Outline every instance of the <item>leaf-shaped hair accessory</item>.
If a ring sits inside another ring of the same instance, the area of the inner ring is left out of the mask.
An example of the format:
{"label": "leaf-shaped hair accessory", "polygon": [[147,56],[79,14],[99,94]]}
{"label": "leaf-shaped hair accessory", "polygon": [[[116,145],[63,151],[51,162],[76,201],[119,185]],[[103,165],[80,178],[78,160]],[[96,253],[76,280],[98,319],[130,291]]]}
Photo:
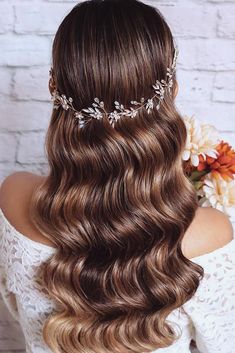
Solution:
{"label": "leaf-shaped hair accessory", "polygon": [[[54,103],[54,109],[61,107],[65,110],[71,109],[74,113],[74,117],[79,120],[79,125],[80,127],[84,126],[85,122],[92,119],[102,119],[105,113],[108,117],[109,121],[112,126],[114,126],[114,123],[123,116],[128,116],[133,118],[137,115],[139,110],[145,108],[149,114],[154,107],[154,105],[158,111],[167,91],[170,93],[173,85],[173,77],[175,73],[178,54],[179,52],[176,46],[173,61],[171,67],[167,68],[166,79],[156,80],[155,84],[152,86],[154,90],[155,94],[150,98],[145,99],[143,96],[140,100],[140,102],[133,100],[129,101],[131,105],[136,106],[128,109],[122,104],[117,101],[114,102],[115,110],[111,112],[107,112],[105,109],[104,102],[99,100],[99,98],[94,98],[94,102],[92,103],[92,107],[85,108],[78,111],[74,108],[73,100],[70,96],[67,100],[65,94],[61,94],[55,89],[52,94],[52,100]],[[52,75],[52,68],[50,71],[50,75]],[[85,117],[89,117],[91,119],[85,119]]]}

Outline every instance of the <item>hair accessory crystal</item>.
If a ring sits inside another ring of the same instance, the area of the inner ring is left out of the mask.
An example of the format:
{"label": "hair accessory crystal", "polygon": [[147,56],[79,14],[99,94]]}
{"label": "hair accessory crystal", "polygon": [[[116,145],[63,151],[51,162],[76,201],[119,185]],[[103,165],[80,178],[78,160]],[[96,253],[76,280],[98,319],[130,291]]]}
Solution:
{"label": "hair accessory crystal", "polygon": [[[131,100],[130,102],[132,105],[139,106],[136,108],[130,107],[130,109],[126,109],[124,106],[117,101],[114,102],[115,110],[111,112],[107,112],[104,106],[104,102],[98,98],[94,98],[94,103],[92,103],[92,107],[87,108],[77,111],[74,107],[73,103],[73,99],[69,96],[68,100],[64,94],[60,95],[56,88],[52,93],[52,100],[54,103],[54,109],[61,107],[65,110],[71,109],[74,113],[74,117],[79,120],[79,126],[83,127],[86,121],[89,120],[84,117],[90,117],[89,121],[93,118],[98,119],[102,119],[104,113],[108,116],[111,126],[114,126],[114,123],[123,116],[128,116],[134,118],[138,113],[139,109],[145,108],[149,114],[154,107],[154,103],[157,110],[159,110],[161,102],[164,98],[167,91],[170,93],[173,85],[173,78],[176,68],[176,64],[179,51],[177,47],[175,49],[174,58],[171,67],[167,68],[166,79],[157,80],[153,86],[155,94],[150,98],[146,99],[142,97],[139,102]],[[52,68],[50,71],[51,78],[52,76]],[[158,101],[155,103],[155,99]]]}

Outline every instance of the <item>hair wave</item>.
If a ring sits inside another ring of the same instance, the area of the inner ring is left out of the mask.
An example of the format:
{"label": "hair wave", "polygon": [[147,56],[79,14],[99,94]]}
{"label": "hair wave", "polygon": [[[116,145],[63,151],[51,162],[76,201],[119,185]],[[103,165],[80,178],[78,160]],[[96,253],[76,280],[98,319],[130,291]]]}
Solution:
{"label": "hair wave", "polygon": [[[150,352],[158,348],[169,346],[181,334],[166,318],[172,311],[182,305],[194,295],[203,274],[203,269],[185,257],[181,250],[181,242],[185,232],[194,218],[198,203],[194,188],[184,172],[182,158],[187,133],[184,122],[177,110],[171,95],[166,95],[159,111],[155,109],[149,114],[143,110],[133,119],[124,116],[111,128],[106,116],[101,120],[95,120],[80,129],[75,122],[72,111],[60,108],[53,111],[45,142],[46,151],[50,169],[49,175],[33,194],[31,209],[31,218],[36,227],[55,244],[57,251],[41,268],[43,286],[59,307],[45,321],[43,332],[44,339],[53,352],[80,353],[108,353]],[[101,97],[110,110],[115,99],[127,104],[131,100],[152,96],[151,86],[156,78],[165,78],[166,69],[173,60],[174,44],[171,31],[159,11],[136,0],[85,1],[76,6],[65,18],[57,31],[53,45],[53,66],[57,88],[60,92],[72,97],[77,109],[89,106],[94,97]]]}

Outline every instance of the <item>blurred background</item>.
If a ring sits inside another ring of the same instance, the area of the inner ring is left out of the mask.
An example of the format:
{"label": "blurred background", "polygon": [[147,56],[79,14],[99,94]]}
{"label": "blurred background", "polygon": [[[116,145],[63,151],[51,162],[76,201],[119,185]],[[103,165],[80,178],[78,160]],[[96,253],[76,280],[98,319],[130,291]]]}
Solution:
{"label": "blurred background", "polygon": [[[8,175],[15,171],[25,170],[39,174],[47,174],[47,164],[45,159],[43,143],[52,108],[48,87],[48,76],[51,60],[51,46],[54,35],[62,19],[78,1],[42,0],[0,0],[0,182]],[[165,17],[171,27],[180,51],[179,55],[177,71],[179,86],[179,93],[177,99],[177,105],[181,113],[189,116],[194,115],[197,119],[214,125],[220,132],[220,136],[235,147],[235,0],[163,0],[142,1],[158,7]],[[0,304],[0,353],[24,352],[24,344],[20,330],[18,326],[9,315],[1,301]],[[235,211],[232,215],[233,224],[235,221]]]}

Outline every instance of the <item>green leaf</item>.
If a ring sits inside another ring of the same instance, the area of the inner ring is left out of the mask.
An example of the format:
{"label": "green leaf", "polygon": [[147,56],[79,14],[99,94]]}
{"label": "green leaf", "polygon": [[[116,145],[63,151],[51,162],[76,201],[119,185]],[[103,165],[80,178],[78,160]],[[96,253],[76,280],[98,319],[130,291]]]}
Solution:
{"label": "green leaf", "polygon": [[200,181],[201,177],[209,173],[209,171],[205,170],[204,171],[200,171],[196,170],[197,171],[193,171],[189,178],[190,180],[194,182],[195,181]]}

